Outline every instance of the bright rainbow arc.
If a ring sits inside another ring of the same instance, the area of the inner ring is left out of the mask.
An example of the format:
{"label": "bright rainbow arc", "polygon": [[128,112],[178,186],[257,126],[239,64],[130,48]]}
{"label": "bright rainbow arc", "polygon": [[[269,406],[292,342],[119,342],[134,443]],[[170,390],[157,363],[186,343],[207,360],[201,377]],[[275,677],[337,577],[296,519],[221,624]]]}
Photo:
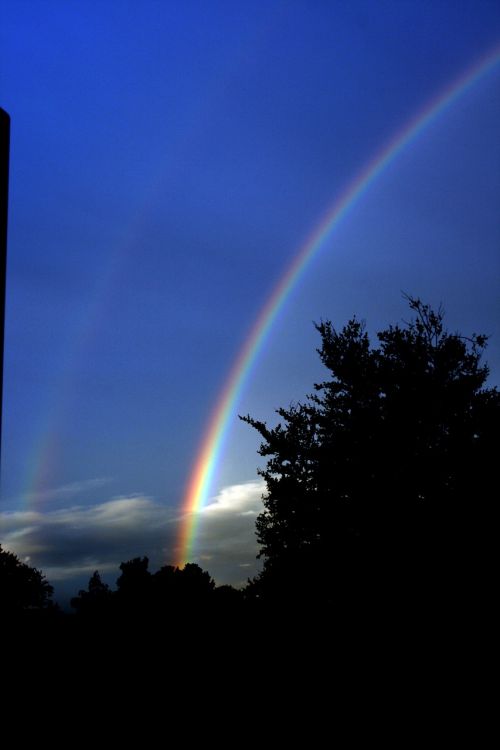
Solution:
{"label": "bright rainbow arc", "polygon": [[209,421],[188,485],[183,504],[184,516],[178,541],[178,565],[182,565],[189,561],[199,519],[199,512],[205,505],[211,489],[216,469],[222,455],[238,402],[251,374],[261,348],[280,310],[307,265],[319,251],[323,244],[340,222],[394,159],[432,122],[500,61],[500,47],[496,47],[437,96],[396,134],[386,146],[374,156],[334,203],[309,239],[295,257],[257,317],[232,368]]}

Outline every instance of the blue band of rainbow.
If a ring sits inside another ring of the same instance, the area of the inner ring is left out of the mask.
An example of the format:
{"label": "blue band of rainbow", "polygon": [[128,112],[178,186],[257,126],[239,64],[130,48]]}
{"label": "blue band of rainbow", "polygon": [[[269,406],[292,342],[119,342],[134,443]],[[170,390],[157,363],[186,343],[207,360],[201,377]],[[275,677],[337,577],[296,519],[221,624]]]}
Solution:
{"label": "blue band of rainbow", "polygon": [[216,469],[220,463],[241,395],[250,377],[258,356],[279,312],[304,271],[341,221],[375,182],[391,162],[437,118],[484,76],[490,72],[500,61],[500,47],[496,47],[428,103],[373,157],[333,204],[311,236],[294,258],[257,317],[232,367],[209,421],[189,479],[183,503],[184,514],[177,546],[178,565],[186,564],[191,556],[199,518],[199,511],[206,503],[212,487]]}

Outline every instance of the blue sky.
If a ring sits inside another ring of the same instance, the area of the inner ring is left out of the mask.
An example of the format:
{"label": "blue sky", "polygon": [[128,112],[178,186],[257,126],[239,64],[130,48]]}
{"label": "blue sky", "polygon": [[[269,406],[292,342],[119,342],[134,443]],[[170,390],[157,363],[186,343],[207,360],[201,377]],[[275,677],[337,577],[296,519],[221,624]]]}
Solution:
{"label": "blue sky", "polygon": [[[342,2],[29,2],[4,0],[0,13],[0,104],[12,117],[2,494],[5,544],[46,571],[59,588],[85,580],[99,567],[114,581],[120,560],[147,553],[155,564],[169,562],[183,494],[209,414],[257,313],[292,260],[346,184],[400,128],[458,76],[500,42],[500,6],[487,0]],[[500,227],[500,69],[498,65],[428,128],[378,179],[311,264],[279,317],[238,410],[272,422],[275,408],[303,398],[321,373],[312,321],[328,317],[339,327],[356,312],[372,332],[407,316],[401,290],[445,307],[449,328],[492,335],[487,353],[494,384],[500,381],[500,320],[498,298]],[[256,478],[258,436],[236,420],[213,490],[214,506],[201,526],[196,559],[222,582],[240,582],[255,570],[253,528],[261,490]]]}

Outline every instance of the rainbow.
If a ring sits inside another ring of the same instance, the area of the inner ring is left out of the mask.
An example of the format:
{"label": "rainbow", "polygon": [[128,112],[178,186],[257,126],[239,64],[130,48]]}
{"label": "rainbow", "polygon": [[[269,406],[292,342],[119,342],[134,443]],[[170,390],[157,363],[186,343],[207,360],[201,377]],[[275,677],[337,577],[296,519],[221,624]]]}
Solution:
{"label": "rainbow", "polygon": [[183,516],[177,545],[178,553],[178,565],[184,565],[190,558],[200,516],[199,512],[206,504],[213,483],[215,471],[221,460],[238,403],[245,387],[250,378],[259,354],[280,310],[306,268],[342,220],[376,181],[388,166],[410,144],[437,118],[484,76],[494,68],[500,60],[500,47],[496,47],[434,98],[395,134],[383,148],[377,152],[359,174],[352,180],[330,208],[310,237],[295,256],[256,319],[233,365],[207,425],[189,480],[183,503]]}

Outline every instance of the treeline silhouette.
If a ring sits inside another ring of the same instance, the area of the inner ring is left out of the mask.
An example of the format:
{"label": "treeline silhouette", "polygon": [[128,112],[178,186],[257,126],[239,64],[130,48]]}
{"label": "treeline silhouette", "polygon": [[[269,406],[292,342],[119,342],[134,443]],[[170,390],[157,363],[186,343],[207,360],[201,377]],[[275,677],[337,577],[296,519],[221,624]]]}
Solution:
{"label": "treeline silhouette", "polygon": [[168,565],[162,567],[154,573],[149,572],[149,562],[147,557],[137,557],[120,565],[121,574],[117,580],[117,588],[114,592],[102,580],[97,570],[90,579],[87,590],[80,590],[79,594],[71,600],[71,605],[79,617],[90,619],[111,618],[165,620],[174,614],[183,618],[187,615],[194,616],[208,610],[225,610],[229,608],[237,608],[243,597],[242,592],[230,586],[225,585],[217,587],[209,573],[196,564],[188,563],[182,568]]}
{"label": "treeline silhouette", "polygon": [[20,561],[16,555],[0,548],[0,587],[3,622],[26,623],[32,622],[47,624],[75,618],[82,624],[113,622],[121,621],[130,623],[149,622],[173,623],[175,619],[182,621],[209,612],[213,615],[219,613],[238,612],[244,600],[244,592],[229,585],[217,586],[209,573],[196,564],[188,562],[183,568],[167,565],[152,573],[149,569],[148,557],[138,557],[122,563],[115,591],[103,581],[97,569],[90,578],[87,589],[82,589],[71,600],[72,616],[65,612],[52,600],[54,590],[41,571]]}
{"label": "treeline silhouette", "polygon": [[[0,597],[5,619],[72,628],[75,633],[128,630],[137,632],[186,634],[193,627],[220,633],[222,627],[266,633],[266,649],[276,645],[284,628],[315,634],[314,639],[329,638],[332,627],[341,628],[352,638],[370,623],[370,632],[394,632],[395,622],[419,630],[438,627],[439,622],[464,622],[493,596],[494,514],[499,450],[500,396],[496,388],[485,388],[489,368],[480,361],[487,339],[484,335],[463,336],[445,331],[442,310],[435,311],[417,299],[407,297],[414,318],[378,333],[378,345],[373,348],[363,323],[354,318],[339,332],[327,321],[316,326],[322,340],[319,355],[330,375],[301,403],[277,410],[282,422],[272,428],[249,416],[242,418],[262,434],[261,455],[267,458],[267,467],[260,471],[267,485],[263,511],[257,518],[256,531],[263,560],[263,571],[242,590],[216,585],[210,574],[191,562],[182,569],[167,565],[151,573],[147,556],[122,562],[115,591],[103,582],[98,571],[71,601],[74,615],[65,615],[52,602],[52,588],[41,572],[20,562],[11,552],[0,551]],[[270,625],[281,621],[281,629]]]}

